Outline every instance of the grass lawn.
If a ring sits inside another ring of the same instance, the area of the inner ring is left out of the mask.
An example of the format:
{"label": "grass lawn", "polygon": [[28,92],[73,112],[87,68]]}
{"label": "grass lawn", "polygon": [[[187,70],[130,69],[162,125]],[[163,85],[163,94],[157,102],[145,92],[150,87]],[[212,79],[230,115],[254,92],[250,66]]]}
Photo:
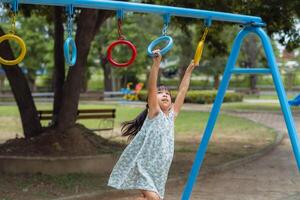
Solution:
{"label": "grass lawn", "polygon": [[[263,99],[270,100],[274,100],[278,99],[278,97],[276,91],[274,91],[274,94],[269,94],[253,95],[245,95],[244,98],[247,99]],[[287,94],[288,99],[292,99],[297,95],[291,94],[287,93],[289,94]]]}
{"label": "grass lawn", "polygon": [[[280,104],[278,103],[226,103],[222,105],[222,109],[225,110],[236,110],[253,111],[267,111],[280,112],[281,110]],[[296,111],[296,112],[300,111],[300,107],[299,106],[297,107],[290,107],[292,111]]]}
{"label": "grass lawn", "polygon": [[[201,134],[206,126],[209,114],[204,112],[194,111],[181,111],[180,115],[177,118],[175,125],[175,131],[177,136],[187,135],[192,136]],[[17,108],[16,106],[0,106],[0,130],[1,134],[0,139],[6,139],[8,136],[13,137],[17,134],[22,137],[22,129]],[[217,134],[220,133],[227,135],[231,133],[240,132],[239,134],[247,135],[257,131],[253,131],[253,122],[244,119],[220,114],[214,130]],[[121,105],[113,104],[109,105],[91,104],[82,104],[78,107],[82,109],[101,108],[116,108],[117,112],[116,111],[115,127],[116,129],[120,128],[120,123],[126,120],[131,120],[144,109],[128,105]],[[279,105],[269,104],[256,104],[234,103],[227,103],[222,106],[223,109],[252,110],[279,110],[280,109]],[[80,120],[81,123],[90,128],[95,128],[99,125],[99,120]],[[43,103],[37,105],[37,109],[51,109],[52,105]],[[44,126],[49,122],[43,121]],[[256,124],[257,127],[262,128],[262,127]]]}
{"label": "grass lawn", "polygon": [[[0,200],[7,199],[23,200],[30,199],[49,199],[57,197],[80,194],[97,190],[104,191],[108,189],[106,184],[109,174],[92,175],[90,174],[73,174],[54,176],[38,174],[32,175],[28,174],[14,175],[0,174]],[[207,151],[203,167],[204,170],[208,168],[252,154],[266,147],[274,142],[276,135],[274,131],[261,125],[248,120],[223,114],[219,116],[214,132]],[[208,119],[209,113],[196,111],[182,111],[178,117],[175,124],[175,157],[170,172],[170,177],[176,177],[180,174],[186,176],[190,169],[204,129]],[[0,139],[4,140],[8,137],[14,137],[17,132],[21,137],[22,133],[18,111],[16,106],[0,106]],[[127,105],[119,105],[81,104],[79,108],[111,108],[113,107],[117,109],[115,124],[115,130],[118,131],[120,127],[120,122],[134,118],[143,108],[140,108]],[[98,122],[97,120],[82,121],[87,127],[91,128],[97,126]],[[50,104],[37,104],[38,109],[52,108]],[[242,105],[236,104],[237,109]],[[226,105],[232,108],[234,105]],[[121,140],[119,137],[114,140]]]}

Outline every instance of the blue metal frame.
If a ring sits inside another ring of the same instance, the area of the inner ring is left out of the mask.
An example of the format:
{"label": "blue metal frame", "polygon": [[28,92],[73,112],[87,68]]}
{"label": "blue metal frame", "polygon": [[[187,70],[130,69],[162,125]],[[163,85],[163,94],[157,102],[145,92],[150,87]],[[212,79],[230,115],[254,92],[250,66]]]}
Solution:
{"label": "blue metal frame", "polygon": [[[220,12],[203,10],[187,8],[175,7],[158,5],[138,3],[117,1],[107,0],[19,0],[19,4],[36,4],[41,5],[60,6],[64,6],[72,4],[74,7],[89,8],[108,10],[117,10],[121,9],[125,12],[126,11],[145,13],[154,13],[163,15],[168,14],[172,16],[186,17],[204,19],[210,19],[214,21],[223,21],[236,23],[243,24],[248,24],[250,23],[255,24],[264,25],[264,23],[260,17]],[[13,0],[1,0],[5,3],[11,2]]]}
{"label": "blue metal frame", "polygon": [[18,7],[19,3],[18,0],[14,0],[12,1],[11,2],[11,10],[15,13],[19,12],[18,11]]}
{"label": "blue metal frame", "polygon": [[[208,144],[222,104],[227,87],[228,87],[231,76],[234,73],[242,73],[246,74],[253,73],[271,73],[280,102],[282,111],[284,115],[285,122],[288,129],[289,134],[295,157],[298,167],[300,172],[300,145],[299,140],[292,115],[288,103],[285,91],[281,80],[280,75],[273,51],[270,41],[268,37],[261,27],[246,27],[240,31],[235,40],[229,58],[220,87],[217,94],[214,104],[210,113],[210,115],[202,140],[198,150],[196,154],[194,163],[190,172],[189,177],[182,196],[182,200],[187,200],[189,199],[194,185],[203,161]],[[240,47],[245,36],[246,36],[251,32],[252,32],[258,35],[262,42],[265,53],[268,61],[269,69],[248,69],[234,68],[240,49]]]}
{"label": "blue metal frame", "polygon": [[[202,19],[206,20],[206,25],[209,25],[213,21],[221,21],[230,22],[247,25],[247,26],[240,31],[235,40],[233,45],[220,87],[213,106],[201,143],[195,157],[195,161],[193,165],[184,191],[182,197],[183,200],[188,200],[190,196],[204,158],[207,147],[223,101],[226,90],[228,86],[232,74],[250,74],[254,73],[265,74],[272,74],[273,79],[280,103],[291,142],[295,158],[299,170],[300,172],[300,145],[294,122],[283,85],[281,80],[280,75],[271,44],[267,35],[260,26],[265,26],[265,24],[260,17],[251,16],[228,13],[202,10],[167,6],[117,1],[107,0],[18,0],[20,4],[34,4],[56,6],[66,6],[71,4],[75,7],[111,10],[122,10],[122,12],[131,12],[154,13],[170,17],[173,16],[186,17]],[[267,69],[250,69],[234,68],[242,42],[245,36],[246,36],[251,32],[257,34],[261,39],[268,62],[269,68]],[[1,0],[5,3],[12,3],[17,0]]]}
{"label": "blue metal frame", "polygon": [[266,68],[239,68],[235,67],[237,68],[232,69],[231,73],[236,74],[270,74],[271,72],[271,70]]}

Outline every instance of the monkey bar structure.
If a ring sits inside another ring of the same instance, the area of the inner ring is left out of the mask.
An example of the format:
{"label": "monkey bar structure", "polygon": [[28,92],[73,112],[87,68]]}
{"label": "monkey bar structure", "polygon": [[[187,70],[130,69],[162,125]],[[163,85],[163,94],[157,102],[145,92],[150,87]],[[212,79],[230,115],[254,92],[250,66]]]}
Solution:
{"label": "monkey bar structure", "polygon": [[[172,16],[184,17],[202,19],[210,25],[212,21],[219,21],[233,23],[242,25],[243,27],[237,35],[234,41],[221,83],[214,103],[200,144],[196,154],[194,162],[181,198],[183,200],[189,200],[191,193],[202,164],[217,118],[219,114],[222,103],[232,75],[235,74],[271,74],[279,100],[281,108],[287,128],[294,154],[295,160],[300,172],[300,148],[299,137],[296,130],[293,117],[289,106],[286,94],[280,75],[270,40],[267,34],[262,27],[266,25],[260,17],[235,14],[195,9],[176,7],[148,4],[108,0],[0,0],[5,3],[10,3],[12,7],[16,7],[20,4],[30,4],[56,6],[72,6],[75,8],[87,8],[109,10],[116,11],[119,16],[127,12],[152,13],[162,15],[165,21],[169,21]],[[268,68],[237,68],[235,66],[243,39],[250,33],[253,33],[260,38],[268,63]]]}

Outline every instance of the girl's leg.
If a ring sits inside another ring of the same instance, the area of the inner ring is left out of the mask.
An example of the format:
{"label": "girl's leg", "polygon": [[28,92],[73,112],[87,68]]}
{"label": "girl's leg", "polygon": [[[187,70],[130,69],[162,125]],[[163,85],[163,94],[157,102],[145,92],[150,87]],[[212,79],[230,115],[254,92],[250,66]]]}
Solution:
{"label": "girl's leg", "polygon": [[143,193],[146,200],[160,200],[160,198],[157,193],[153,192],[154,191],[141,190],[142,194]]}
{"label": "girl's leg", "polygon": [[140,190],[141,194],[139,198],[138,196],[135,200],[147,200],[145,197],[144,192],[143,194],[142,190]]}

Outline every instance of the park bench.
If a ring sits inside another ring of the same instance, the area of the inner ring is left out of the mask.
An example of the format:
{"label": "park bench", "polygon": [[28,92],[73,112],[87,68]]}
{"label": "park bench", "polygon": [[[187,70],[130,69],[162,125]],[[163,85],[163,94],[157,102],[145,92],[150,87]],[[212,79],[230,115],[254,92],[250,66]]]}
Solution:
{"label": "park bench", "polygon": [[[114,126],[115,112],[117,110],[113,109],[79,109],[77,112],[77,120],[78,120],[99,119],[99,123],[97,128],[93,128],[90,130],[97,131],[104,131],[113,130]],[[51,120],[53,117],[53,111],[51,110],[38,110],[39,119],[42,120]]]}

